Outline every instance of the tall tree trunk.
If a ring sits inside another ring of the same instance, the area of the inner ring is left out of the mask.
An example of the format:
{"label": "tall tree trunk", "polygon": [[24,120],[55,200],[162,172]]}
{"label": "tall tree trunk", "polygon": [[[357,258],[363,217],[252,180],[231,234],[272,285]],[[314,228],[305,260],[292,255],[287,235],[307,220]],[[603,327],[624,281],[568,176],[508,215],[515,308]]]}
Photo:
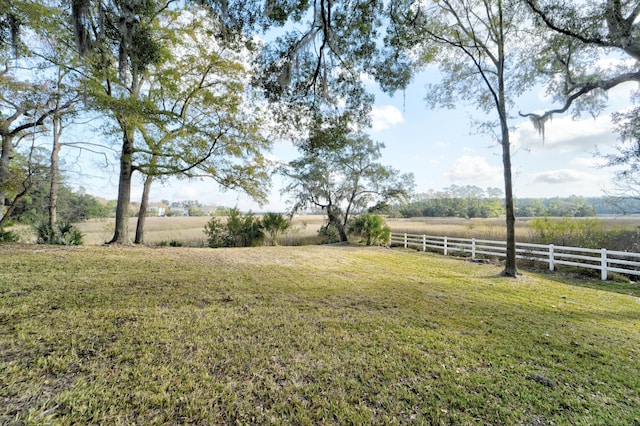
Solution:
{"label": "tall tree trunk", "polygon": [[4,187],[9,178],[9,169],[10,157],[12,153],[13,146],[12,142],[12,136],[4,132],[3,131],[2,138],[2,145],[0,153],[0,219],[5,215],[4,210],[6,197],[6,193]]}
{"label": "tall tree trunk", "polygon": [[15,209],[19,200],[24,197],[30,188],[29,186],[28,188],[26,188],[18,194],[16,196],[9,206],[7,208],[6,212],[1,216],[0,217],[0,230],[5,223],[9,218],[12,213]]}
{"label": "tall tree trunk", "polygon": [[149,168],[145,179],[140,207],[139,209],[136,229],[136,233],[134,241],[135,244],[144,244],[144,228],[146,220],[146,214],[148,207],[150,190],[153,182],[153,177],[156,169],[158,158],[158,154],[152,154],[149,164]]}
{"label": "tall tree trunk", "polygon": [[132,126],[126,124],[122,124],[123,134],[123,142],[120,160],[120,171],[118,193],[118,197],[116,207],[115,228],[113,237],[108,244],[129,244],[128,228],[129,214],[129,208],[131,196],[131,188],[133,169],[134,135],[134,130]]}
{"label": "tall tree trunk", "polygon": [[515,214],[513,196],[511,166],[510,143],[509,131],[504,122],[502,132],[503,168],[505,188],[506,235],[506,256],[505,267],[503,275],[515,278],[518,274],[516,262],[515,227]]}
{"label": "tall tree trunk", "polygon": [[52,227],[57,221],[57,204],[59,181],[59,152],[61,147],[60,144],[60,136],[62,123],[59,116],[55,116],[53,120],[53,142],[50,160],[50,185],[49,204],[48,208],[49,212],[49,225]]}
{"label": "tall tree trunk", "polygon": [[510,135],[507,118],[505,94],[503,74],[504,66],[504,62],[500,68],[499,90],[498,94],[499,98],[499,105],[498,105],[501,127],[501,138],[504,180],[505,188],[506,237],[506,253],[505,268],[502,274],[509,277],[516,277],[518,274],[516,262],[515,231],[515,214],[513,198],[511,161],[510,146]]}
{"label": "tall tree trunk", "polygon": [[134,242],[136,244],[144,244],[144,227],[146,218],[146,214],[148,206],[150,189],[153,181],[153,176],[149,174],[146,178],[144,183],[142,197],[137,220],[136,232]]}
{"label": "tall tree trunk", "polygon": [[505,186],[506,238],[506,253],[505,268],[502,274],[509,277],[516,277],[518,274],[516,262],[515,231],[515,215],[513,198],[511,161],[510,146],[510,135],[508,121],[504,72],[506,67],[505,62],[506,55],[505,50],[505,37],[503,17],[503,2],[499,0],[498,3],[500,24],[499,22],[499,57],[497,66],[498,76],[498,102],[497,106],[500,119],[504,182]]}
{"label": "tall tree trunk", "polygon": [[338,222],[337,227],[341,243],[342,242],[348,242],[348,238],[346,233],[345,228],[342,224]]}
{"label": "tall tree trunk", "polygon": [[347,242],[348,238],[345,229],[345,227],[340,219],[333,210],[331,205],[327,207],[327,214],[329,219],[328,224],[335,226],[339,234],[340,242]]}

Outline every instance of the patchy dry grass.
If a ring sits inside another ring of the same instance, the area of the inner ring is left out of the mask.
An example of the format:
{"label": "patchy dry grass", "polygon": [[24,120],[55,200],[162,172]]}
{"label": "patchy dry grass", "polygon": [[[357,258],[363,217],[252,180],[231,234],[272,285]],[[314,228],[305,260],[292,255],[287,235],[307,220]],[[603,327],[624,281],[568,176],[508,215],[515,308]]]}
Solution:
{"label": "patchy dry grass", "polygon": [[423,253],[346,246],[272,247],[245,249],[217,249],[84,247],[0,246],[0,424],[262,424],[266,423],[319,424],[640,424],[640,299],[631,296],[559,283],[533,274],[514,280],[497,277],[501,268]]}

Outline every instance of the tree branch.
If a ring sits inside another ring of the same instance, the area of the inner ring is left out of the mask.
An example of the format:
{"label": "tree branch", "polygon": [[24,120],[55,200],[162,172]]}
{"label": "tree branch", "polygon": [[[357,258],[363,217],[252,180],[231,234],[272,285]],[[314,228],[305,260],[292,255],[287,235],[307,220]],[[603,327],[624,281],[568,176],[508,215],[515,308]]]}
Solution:
{"label": "tree branch", "polygon": [[640,82],[640,71],[636,71],[623,74],[608,80],[599,81],[585,84],[567,98],[563,106],[546,112],[542,114],[529,113],[525,114],[519,112],[520,117],[529,117],[536,125],[542,125],[555,114],[565,113],[577,99],[586,94],[598,89],[605,91],[625,82],[635,81]]}

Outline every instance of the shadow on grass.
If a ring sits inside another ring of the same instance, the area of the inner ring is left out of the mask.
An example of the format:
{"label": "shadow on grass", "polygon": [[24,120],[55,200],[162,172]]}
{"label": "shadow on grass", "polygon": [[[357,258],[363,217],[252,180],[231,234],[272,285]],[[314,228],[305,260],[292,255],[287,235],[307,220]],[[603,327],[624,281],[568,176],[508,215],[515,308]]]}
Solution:
{"label": "shadow on grass", "polygon": [[547,269],[538,265],[525,264],[519,266],[520,271],[534,273],[552,281],[568,285],[582,287],[640,297],[640,283],[631,281],[626,277],[618,274],[610,273],[610,279],[606,281],[601,281],[599,275],[601,271],[595,270],[561,267],[552,272]]}
{"label": "shadow on grass", "polygon": [[[609,279],[605,281],[600,280],[600,271],[595,269],[586,269],[561,265],[556,267],[555,271],[549,271],[547,266],[539,263],[520,261],[517,264],[519,275],[530,273],[538,275],[548,280],[568,285],[582,287],[640,297],[640,281],[637,282],[626,276],[613,272],[609,272]],[[473,260],[466,256],[455,256],[461,260],[479,264],[486,264],[496,266],[504,266],[504,260],[494,258],[486,259],[481,258]],[[505,276],[501,271],[500,273],[487,276],[487,278],[495,278],[514,279],[513,277]]]}

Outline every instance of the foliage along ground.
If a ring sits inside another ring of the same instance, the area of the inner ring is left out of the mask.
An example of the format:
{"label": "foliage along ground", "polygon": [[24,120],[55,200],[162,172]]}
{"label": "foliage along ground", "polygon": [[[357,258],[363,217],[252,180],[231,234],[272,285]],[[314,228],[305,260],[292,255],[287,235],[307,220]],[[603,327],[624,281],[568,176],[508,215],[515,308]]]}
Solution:
{"label": "foliage along ground", "polygon": [[516,279],[499,278],[500,267],[411,251],[343,246],[275,247],[228,249],[0,246],[0,424],[226,424],[230,423],[359,424],[603,424],[640,424],[640,299],[636,296],[570,285],[531,273]]}

